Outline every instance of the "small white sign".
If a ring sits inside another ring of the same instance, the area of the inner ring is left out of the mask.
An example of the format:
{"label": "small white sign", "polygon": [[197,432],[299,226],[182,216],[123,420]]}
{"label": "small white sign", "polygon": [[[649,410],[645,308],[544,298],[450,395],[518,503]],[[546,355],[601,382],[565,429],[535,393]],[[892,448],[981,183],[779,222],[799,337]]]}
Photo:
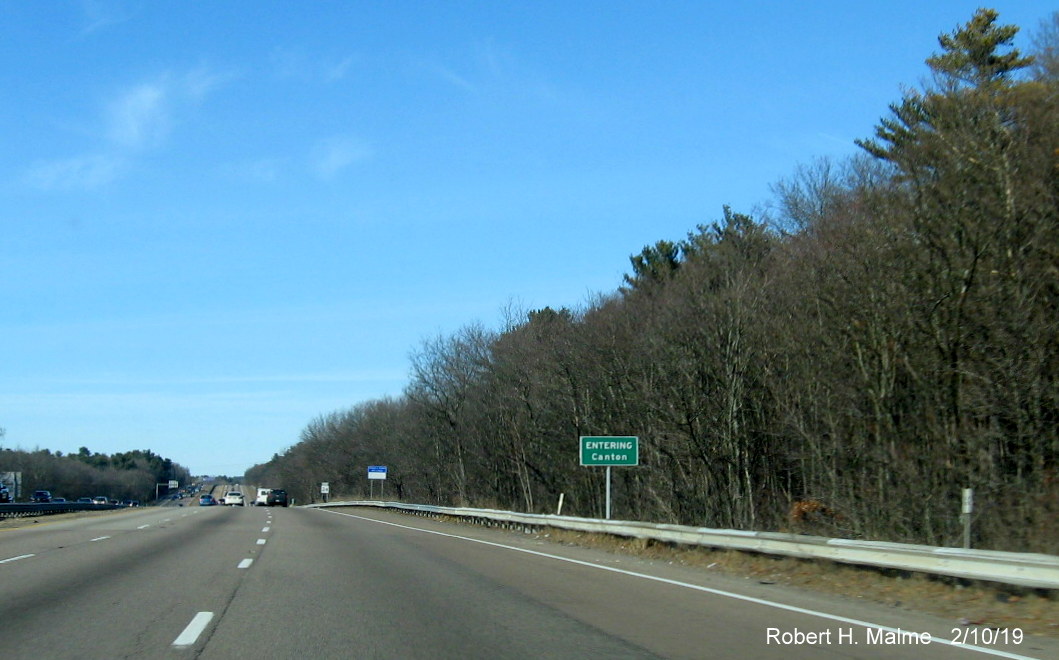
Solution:
{"label": "small white sign", "polygon": [[962,507],[962,514],[970,514],[973,510],[973,488],[963,488]]}
{"label": "small white sign", "polygon": [[387,473],[387,468],[384,466],[368,466],[368,478],[378,480],[385,480]]}
{"label": "small white sign", "polygon": [[322,482],[321,485],[320,490],[321,494],[329,494],[329,482]]}
{"label": "small white sign", "polygon": [[179,482],[175,480],[170,480],[168,486],[169,489],[175,489],[179,488]]}

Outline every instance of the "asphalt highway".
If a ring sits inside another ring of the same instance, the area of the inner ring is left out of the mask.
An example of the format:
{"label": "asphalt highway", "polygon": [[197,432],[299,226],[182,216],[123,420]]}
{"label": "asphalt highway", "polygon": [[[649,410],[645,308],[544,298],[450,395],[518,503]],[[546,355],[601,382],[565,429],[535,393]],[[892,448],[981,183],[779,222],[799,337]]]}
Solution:
{"label": "asphalt highway", "polygon": [[434,521],[377,510],[186,506],[132,510],[76,520],[49,520],[20,529],[0,530],[0,658],[87,658],[767,658],[1059,658],[1059,643],[1034,637],[1007,644],[952,645],[954,623],[839,598],[816,595],[682,567],[547,542],[537,536]]}

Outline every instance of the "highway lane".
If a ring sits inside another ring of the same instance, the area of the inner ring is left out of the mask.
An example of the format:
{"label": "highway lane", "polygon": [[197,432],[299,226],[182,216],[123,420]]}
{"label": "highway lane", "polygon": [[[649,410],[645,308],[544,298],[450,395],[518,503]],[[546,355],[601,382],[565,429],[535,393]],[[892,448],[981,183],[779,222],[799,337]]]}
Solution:
{"label": "highway lane", "polygon": [[[0,565],[0,657],[11,658],[656,658],[996,658],[935,642],[927,646],[871,642],[855,619],[949,639],[950,622],[664,564],[544,542],[531,536],[362,509],[309,510],[254,507],[156,508],[87,520],[43,524],[30,529],[0,531],[0,562],[27,555]],[[1058,644],[1036,640],[1006,647],[1016,657],[1059,658]],[[782,633],[830,633],[829,643],[767,643],[770,627]]]}
{"label": "highway lane", "polygon": [[[849,622],[854,619],[950,639],[951,622],[793,591],[772,605],[778,588],[709,575],[701,571],[623,558],[592,550],[545,543],[526,535],[443,523],[370,509],[336,510],[276,510],[276,529],[269,546],[203,647],[202,658],[221,658],[240,652],[273,657],[468,658],[642,658],[661,657],[676,658],[967,658],[990,657],[935,641],[927,647],[887,643],[883,635],[869,639],[865,627]],[[782,644],[782,633],[831,631],[829,644]],[[1058,657],[1059,645],[1010,647],[1018,657]],[[700,589],[728,590],[762,602],[741,600]],[[768,629],[777,628],[777,643],[768,644]],[[817,613],[836,613],[847,620],[821,618]],[[256,622],[257,634],[246,635]]]}
{"label": "highway lane", "polygon": [[174,640],[195,613],[205,608],[223,612],[243,577],[234,567],[253,549],[253,539],[260,526],[251,513],[235,508],[146,508],[139,511],[71,521],[48,521],[32,527],[0,531],[0,572],[0,658],[137,658],[166,657]]}
{"label": "highway lane", "polygon": [[536,603],[442,555],[423,549],[401,530],[356,524],[348,519],[310,510],[277,509],[273,535],[259,563],[254,565],[223,620],[218,623],[202,653],[201,658],[227,658],[242,652],[254,657],[301,658],[534,658],[557,657],[604,658],[643,658],[656,657],[628,643],[586,626],[543,604]]}

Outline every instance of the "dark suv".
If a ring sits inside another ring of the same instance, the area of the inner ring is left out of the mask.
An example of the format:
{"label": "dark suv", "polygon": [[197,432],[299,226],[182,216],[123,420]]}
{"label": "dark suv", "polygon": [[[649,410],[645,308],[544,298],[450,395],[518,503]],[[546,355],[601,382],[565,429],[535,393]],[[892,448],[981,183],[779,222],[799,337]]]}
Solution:
{"label": "dark suv", "polygon": [[10,492],[6,486],[0,483],[0,503],[9,503],[12,501],[11,497]]}
{"label": "dark suv", "polygon": [[47,503],[51,502],[52,498],[51,493],[46,490],[36,490],[30,498],[30,502],[35,503]]}
{"label": "dark suv", "polygon": [[285,490],[277,489],[272,489],[268,495],[266,502],[267,506],[279,506],[288,507],[288,497]]}

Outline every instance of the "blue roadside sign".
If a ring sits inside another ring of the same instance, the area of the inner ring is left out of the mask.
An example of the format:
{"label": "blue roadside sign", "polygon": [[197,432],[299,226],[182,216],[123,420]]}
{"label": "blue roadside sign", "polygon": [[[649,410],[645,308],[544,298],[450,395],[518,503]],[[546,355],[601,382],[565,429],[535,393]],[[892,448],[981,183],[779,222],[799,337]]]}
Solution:
{"label": "blue roadside sign", "polygon": [[368,479],[378,479],[385,480],[386,478],[387,470],[386,466],[368,466]]}

